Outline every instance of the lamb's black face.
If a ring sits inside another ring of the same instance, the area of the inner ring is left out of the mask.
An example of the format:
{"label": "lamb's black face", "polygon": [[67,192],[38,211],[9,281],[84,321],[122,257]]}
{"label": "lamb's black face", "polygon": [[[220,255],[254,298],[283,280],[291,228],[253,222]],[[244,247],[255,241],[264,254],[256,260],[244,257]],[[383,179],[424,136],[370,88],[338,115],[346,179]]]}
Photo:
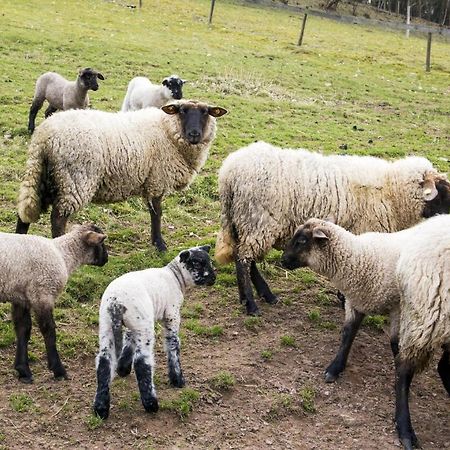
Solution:
{"label": "lamb's black face", "polygon": [[93,254],[92,255],[91,265],[100,266],[104,266],[108,261],[108,252],[104,243],[106,236],[99,227],[93,225],[89,225],[88,230],[83,237],[84,241],[91,249]]}
{"label": "lamb's black face", "polygon": [[172,77],[165,78],[162,83],[165,86],[170,90],[174,99],[178,100],[182,98],[182,88],[185,81],[175,76],[170,76]]}
{"label": "lamb's black face", "polygon": [[440,179],[435,182],[435,186],[438,193],[435,198],[425,203],[425,206],[422,214],[424,218],[428,218],[438,214],[449,214],[450,208],[450,183],[444,179]]}
{"label": "lamb's black face", "polygon": [[89,68],[88,68],[81,70],[80,75],[79,75],[85,87],[89,90],[89,89],[95,91],[99,88],[97,79],[105,80],[102,74],[97,72],[96,71]]}
{"label": "lamb's black face", "polygon": [[216,277],[214,269],[212,266],[210,258],[208,253],[210,249],[209,245],[200,247],[195,247],[180,253],[180,262],[183,263],[186,269],[190,274],[193,280],[196,285],[206,285],[210,286],[215,283]]}
{"label": "lamb's black face", "polygon": [[299,228],[293,237],[288,243],[283,253],[281,261],[282,266],[290,270],[302,267],[306,267],[308,265],[306,257],[312,246],[312,231],[304,227]]}

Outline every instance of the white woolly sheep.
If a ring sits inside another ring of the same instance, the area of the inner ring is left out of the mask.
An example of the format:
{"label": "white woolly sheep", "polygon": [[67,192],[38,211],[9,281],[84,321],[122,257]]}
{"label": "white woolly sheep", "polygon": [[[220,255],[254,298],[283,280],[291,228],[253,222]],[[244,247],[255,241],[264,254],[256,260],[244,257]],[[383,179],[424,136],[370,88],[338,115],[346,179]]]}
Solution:
{"label": "white woolly sheep", "polygon": [[398,262],[396,272],[401,296],[400,305],[400,322],[399,353],[396,359],[396,421],[398,433],[403,444],[407,450],[419,445],[411,422],[409,407],[409,390],[414,374],[421,371],[427,364],[432,354],[442,348],[443,353],[438,365],[438,372],[450,397],[450,220],[437,222],[437,226],[411,240],[402,252]]}
{"label": "white woolly sheep", "polygon": [[32,374],[29,367],[28,348],[32,324],[30,310],[34,311],[40,330],[44,337],[48,361],[48,368],[53,372],[56,379],[67,378],[66,371],[61,362],[56,346],[56,336],[53,312],[55,301],[64,288],[71,273],[84,264],[102,266],[108,261],[108,254],[103,242],[106,237],[98,227],[91,225],[75,226],[68,234],[53,240],[38,236],[27,236],[4,233],[0,233],[0,291],[1,301],[10,301],[12,305],[12,314],[17,340],[15,366],[21,382],[32,383]]}
{"label": "white woolly sheep", "polygon": [[254,300],[251,283],[255,286],[258,295],[268,303],[277,303],[277,298],[270,290],[257,268],[255,261],[262,258],[273,247],[281,249],[299,225],[311,217],[334,218],[336,222],[356,233],[371,231],[391,232],[401,230],[437,213],[448,213],[450,206],[450,184],[444,175],[438,174],[426,158],[410,157],[391,162],[372,157],[347,156],[339,155],[326,156],[300,149],[281,149],[263,142],[258,142],[230,154],[225,160],[219,172],[219,189],[221,204],[221,219],[222,229],[217,239],[216,250],[216,260],[220,263],[235,261],[240,299],[246,306],[247,314],[259,314],[258,308]]}
{"label": "white woolly sheep", "polygon": [[[416,439],[411,426],[407,401],[407,391],[416,365],[420,366],[423,359],[427,359],[431,349],[450,343],[450,333],[449,283],[448,258],[450,250],[450,216],[436,216],[411,228],[395,233],[365,233],[357,236],[334,224],[318,219],[311,219],[298,229],[287,245],[282,257],[282,265],[289,269],[308,266],[316,272],[329,278],[332,283],[346,295],[346,316],[340,348],[335,358],[325,371],[326,382],[334,382],[345,367],[352,343],[363,318],[367,313],[391,314],[391,348],[397,360],[397,399],[396,420],[400,438],[404,446],[409,449]],[[448,361],[448,351],[444,351],[440,373],[446,388],[450,386],[450,367]],[[401,315],[399,336],[399,311]],[[429,279],[424,275],[431,271]],[[399,355],[399,341],[401,350]]]}
{"label": "white woolly sheep", "polygon": [[162,107],[169,101],[174,100],[178,100],[182,98],[182,88],[186,80],[183,80],[176,75],[172,75],[162,80],[162,86],[154,84],[146,77],[136,77],[131,80],[128,86],[126,95],[123,102],[121,110],[122,112],[139,110],[148,107]]}
{"label": "white woolly sheep", "polygon": [[53,72],[47,72],[40,76],[36,82],[35,92],[31,108],[30,107],[28,129],[30,133],[34,133],[36,116],[46,99],[49,105],[45,112],[45,119],[58,110],[81,109],[87,108],[89,104],[89,98],[87,92],[90,89],[94,91],[98,91],[98,83],[96,79],[105,80],[102,74],[90,68],[80,69],[76,81],[69,81],[57,73]]}
{"label": "white woolly sheep", "polygon": [[[208,254],[210,246],[202,246],[183,251],[166,266],[128,273],[116,279],[108,286],[103,295],[100,307],[99,332],[99,352],[96,360],[97,382],[97,390],[94,403],[94,412],[104,419],[108,418],[110,406],[110,395],[109,388],[116,371],[121,376],[128,375],[134,365],[142,403],[146,411],[155,413],[158,409],[158,402],[153,380],[155,362],[153,348],[155,339],[154,326],[156,321],[162,321],[165,333],[165,349],[167,353],[169,381],[174,387],[183,387],[185,383],[179,358],[180,350],[179,329],[181,320],[180,311],[186,290],[192,286],[211,285],[215,283],[215,273]],[[127,329],[122,344],[122,325]]]}
{"label": "white woolly sheep", "polygon": [[90,110],[73,110],[60,113],[43,122],[37,129],[30,143],[28,162],[19,193],[18,210],[19,217],[16,232],[27,233],[30,224],[38,219],[41,211],[52,205],[51,221],[53,238],[63,234],[69,216],[91,202],[97,203],[116,202],[138,195],[142,196],[148,205],[151,217],[152,241],[159,251],[164,251],[167,247],[161,235],[161,202],[164,195],[187,188],[204,165],[216,130],[216,118],[226,113],[225,109],[194,101],[184,101],[177,104],[166,105],[162,109],[152,108],[126,113],[113,113]]}

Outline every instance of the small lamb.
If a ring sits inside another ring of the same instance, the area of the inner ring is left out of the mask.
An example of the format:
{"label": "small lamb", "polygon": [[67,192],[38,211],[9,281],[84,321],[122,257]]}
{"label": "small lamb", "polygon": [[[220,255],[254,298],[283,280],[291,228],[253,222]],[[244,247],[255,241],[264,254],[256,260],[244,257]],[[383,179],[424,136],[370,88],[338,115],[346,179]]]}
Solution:
{"label": "small lamb", "polygon": [[36,116],[46,99],[49,105],[45,112],[45,119],[58,110],[81,109],[87,108],[89,104],[89,98],[87,92],[90,89],[94,91],[98,90],[98,85],[97,78],[104,81],[104,76],[100,73],[90,68],[79,69],[78,78],[74,81],[69,81],[57,73],[53,72],[47,72],[40,76],[36,83],[35,92],[31,108],[30,107],[28,129],[30,133],[34,133]]}
{"label": "small lamb", "polygon": [[[147,412],[157,412],[158,404],[153,378],[155,362],[153,349],[155,340],[154,326],[156,321],[162,320],[165,333],[165,347],[167,354],[169,380],[174,387],[183,387],[185,382],[181,368],[179,356],[180,350],[179,330],[181,318],[180,311],[186,290],[192,286],[213,285],[216,277],[209,255],[210,246],[199,246],[183,251],[167,265],[161,268],[153,268],[128,273],[114,280],[106,289],[101,299],[99,322],[99,352],[96,359],[97,389],[93,408],[95,413],[104,420],[109,416],[110,402],[109,388],[116,372],[122,377],[130,374],[132,363],[134,367],[142,403]],[[122,324],[127,328],[122,342]]]}
{"label": "small lamb", "polygon": [[147,77],[136,77],[131,80],[128,86],[126,95],[122,105],[121,112],[133,111],[149,107],[155,107],[159,108],[165,105],[168,101],[175,100],[180,100],[182,97],[182,90],[183,84],[187,82],[176,75],[172,75],[163,79],[162,85],[153,84]]}
{"label": "small lamb", "polygon": [[84,264],[103,266],[108,260],[108,254],[104,244],[105,236],[99,228],[93,225],[81,225],[73,227],[71,231],[65,235],[52,240],[40,236],[0,233],[0,302],[10,301],[12,305],[12,314],[17,340],[15,366],[21,382],[32,383],[32,374],[30,370],[27,350],[32,326],[30,310],[34,311],[40,330],[44,337],[48,360],[48,368],[53,372],[56,379],[67,378],[66,371],[61,362],[56,346],[56,336],[53,312],[55,301],[64,288],[71,273]]}

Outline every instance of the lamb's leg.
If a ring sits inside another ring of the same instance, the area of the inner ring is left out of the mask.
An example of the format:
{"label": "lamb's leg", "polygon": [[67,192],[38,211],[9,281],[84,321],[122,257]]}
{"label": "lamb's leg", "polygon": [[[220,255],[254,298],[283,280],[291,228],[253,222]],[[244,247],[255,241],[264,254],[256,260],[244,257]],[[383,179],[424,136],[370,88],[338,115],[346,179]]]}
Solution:
{"label": "lamb's leg", "polygon": [[260,298],[261,298],[270,304],[275,304],[279,301],[278,297],[273,294],[270,289],[267,283],[259,272],[255,261],[251,261],[250,272],[251,280]]}
{"label": "lamb's leg", "polygon": [[17,341],[16,347],[15,368],[17,371],[19,376],[19,380],[25,383],[32,383],[32,374],[29,367],[28,354],[28,344],[30,337],[31,329],[32,325],[30,312],[29,308],[13,303],[12,306],[12,316],[14,324]]}
{"label": "lamb's leg", "polygon": [[59,213],[57,206],[53,206],[51,214],[51,220],[52,238],[55,238],[61,236],[65,234],[65,230],[68,219],[68,217],[63,215]]}
{"label": "lamb's leg", "polygon": [[415,368],[411,363],[396,360],[396,384],[395,388],[396,394],[396,405],[395,418],[396,426],[399,438],[402,444],[406,450],[412,450],[413,448],[418,446],[418,441],[412,426],[409,408],[409,390],[414,374]]}
{"label": "lamb's leg", "polygon": [[35,313],[38,325],[44,338],[46,348],[49,370],[53,371],[55,379],[60,380],[67,379],[67,374],[65,369],[61,362],[56,346],[56,328],[53,316],[53,311],[51,307],[45,307],[41,304],[39,309],[37,309]]}
{"label": "lamb's leg", "polygon": [[161,234],[161,227],[162,205],[161,207],[162,200],[162,196],[158,197],[154,197],[147,202],[151,218],[151,237],[152,243],[158,251],[163,252],[167,250],[167,246]]}
{"label": "lamb's leg", "polygon": [[153,323],[151,323],[152,328],[136,333],[136,349],[133,362],[140,393],[142,404],[147,412],[156,412],[158,409],[158,402],[153,381],[154,367],[153,347],[154,345],[154,334]]}
{"label": "lamb's leg", "polygon": [[334,382],[343,371],[345,369],[349,353],[354,339],[365,315],[355,310],[351,307],[350,302],[346,301],[346,316],[343,329],[342,328],[341,342],[340,347],[335,358],[327,368],[325,372],[325,381],[329,383]]}
{"label": "lamb's leg", "polygon": [[440,376],[444,386],[449,396],[450,396],[450,344],[448,344],[443,346],[443,353],[441,358],[438,364],[438,372]]}
{"label": "lamb's leg", "polygon": [[122,350],[120,356],[118,360],[117,369],[117,373],[119,376],[124,377],[130,374],[132,366],[133,358],[135,351],[136,342],[135,344],[135,338],[132,332],[129,330],[125,333],[124,337]]}
{"label": "lamb's leg", "polygon": [[54,106],[49,105],[45,112],[45,118],[47,118],[53,114],[53,113],[57,111],[57,108],[52,107]]}
{"label": "lamb's leg", "polygon": [[400,312],[399,308],[396,308],[391,311],[390,316],[390,345],[395,360],[399,352],[399,340],[400,318]]}
{"label": "lamb's leg", "polygon": [[26,223],[21,220],[19,216],[17,218],[16,230],[14,231],[18,234],[27,234],[28,231],[30,226],[30,223]]}
{"label": "lamb's leg", "polygon": [[166,317],[164,321],[165,335],[165,348],[167,355],[169,380],[172,386],[180,388],[184,386],[185,382],[181,368],[180,357],[180,342],[179,338],[180,314],[170,317]]}
{"label": "lamb's leg", "polygon": [[236,255],[235,260],[237,281],[240,299],[240,302],[246,306],[246,310],[248,315],[256,316],[260,314],[259,310],[255,302],[252,289],[250,272],[251,264],[251,260],[240,260]]}
{"label": "lamb's leg", "polygon": [[42,106],[44,101],[44,98],[35,98],[32,103],[32,105],[30,109],[29,114],[28,131],[33,134],[35,127],[35,122],[36,116],[38,112]]}

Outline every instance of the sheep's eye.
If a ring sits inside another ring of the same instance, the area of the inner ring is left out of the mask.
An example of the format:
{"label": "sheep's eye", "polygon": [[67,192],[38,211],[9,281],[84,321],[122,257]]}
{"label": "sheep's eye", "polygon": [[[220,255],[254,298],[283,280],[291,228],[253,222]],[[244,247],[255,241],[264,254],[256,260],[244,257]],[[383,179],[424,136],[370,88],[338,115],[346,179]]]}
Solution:
{"label": "sheep's eye", "polygon": [[306,244],[308,240],[305,236],[300,236],[297,240],[296,244],[300,246]]}

